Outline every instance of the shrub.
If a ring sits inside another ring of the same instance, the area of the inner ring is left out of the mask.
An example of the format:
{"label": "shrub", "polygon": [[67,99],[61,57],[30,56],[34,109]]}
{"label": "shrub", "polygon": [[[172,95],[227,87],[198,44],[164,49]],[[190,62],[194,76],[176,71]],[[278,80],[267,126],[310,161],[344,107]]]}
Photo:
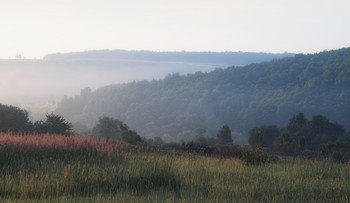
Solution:
{"label": "shrub", "polygon": [[256,165],[265,164],[268,160],[268,156],[266,152],[265,153],[261,146],[262,145],[257,145],[255,149],[251,150],[247,149],[248,148],[243,148],[242,152],[241,159],[242,160],[247,164],[252,165]]}
{"label": "shrub", "polygon": [[192,142],[187,143],[182,145],[182,149],[186,151],[187,152],[192,153],[196,153],[206,155],[211,155],[213,153],[214,149],[206,144],[203,144],[195,142],[192,141]]}
{"label": "shrub", "polygon": [[342,162],[346,162],[350,160],[350,144],[347,142],[341,141],[339,140],[335,142],[328,142],[327,144],[323,144],[320,146],[321,154],[324,156],[329,157],[336,161]]}
{"label": "shrub", "polygon": [[72,134],[72,125],[69,121],[68,123],[65,118],[59,115],[56,115],[51,113],[46,115],[46,120],[44,121],[41,120],[34,123],[34,129],[35,133],[44,134],[48,133],[51,134],[57,134],[68,135]]}
{"label": "shrub", "polygon": [[5,132],[9,131],[18,133],[21,132],[28,132],[32,130],[32,123],[29,121],[28,112],[17,107],[13,106],[9,106],[1,104],[0,105],[0,131]]}

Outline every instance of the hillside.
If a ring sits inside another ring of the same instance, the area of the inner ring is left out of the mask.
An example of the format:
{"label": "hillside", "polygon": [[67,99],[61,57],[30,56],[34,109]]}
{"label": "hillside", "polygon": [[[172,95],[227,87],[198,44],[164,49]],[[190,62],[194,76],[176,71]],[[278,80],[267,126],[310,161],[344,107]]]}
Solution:
{"label": "hillside", "polygon": [[312,115],[321,114],[334,121],[344,124],[346,128],[350,130],[350,122],[348,118],[350,114],[350,47],[338,50],[326,51],[316,54],[304,55],[300,54],[292,57],[239,67],[231,67],[224,69],[217,69],[208,73],[197,73],[184,76],[177,74],[172,74],[161,80],[146,81],[106,86],[93,91],[87,88],[81,91],[80,95],[73,98],[65,98],[59,106],[57,112],[74,122],[79,122],[91,128],[100,116],[107,115],[123,120],[131,128],[136,130],[140,135],[148,137],[156,136],[176,140],[181,132],[198,128],[206,129],[208,135],[214,135],[223,124],[228,124],[233,131],[244,133],[256,126],[264,124],[276,124],[280,126],[284,126],[292,115],[302,112],[308,117]]}

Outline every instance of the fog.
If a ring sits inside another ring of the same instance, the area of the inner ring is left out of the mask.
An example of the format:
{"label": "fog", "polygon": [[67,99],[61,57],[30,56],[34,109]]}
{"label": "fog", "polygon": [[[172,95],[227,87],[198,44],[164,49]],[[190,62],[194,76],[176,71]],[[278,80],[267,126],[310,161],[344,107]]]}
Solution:
{"label": "fog", "polygon": [[207,72],[213,70],[218,67],[225,68],[232,65],[241,66],[249,63],[265,61],[276,58],[280,58],[294,55],[289,53],[279,54],[257,53],[231,52],[164,52],[142,51],[108,50],[93,51],[66,53],[50,54],[39,60],[19,59],[4,59],[0,60],[0,73],[1,77],[0,86],[1,95],[0,99],[0,103],[17,105],[21,105],[31,103],[60,101],[65,96],[73,96],[78,94],[82,88],[89,87],[94,90],[99,87],[112,84],[125,83],[134,81],[160,79],[172,73],[188,74],[198,72]]}
{"label": "fog", "polygon": [[135,81],[161,79],[172,73],[178,73],[182,75],[199,72],[208,72],[213,70],[218,67],[223,68],[234,65],[238,66],[294,55],[289,53],[279,54],[257,53],[231,52],[164,52],[142,51],[108,50],[93,51],[51,54],[47,55],[42,59],[23,59],[19,56],[18,59],[0,59],[0,73],[1,77],[0,86],[1,97],[0,98],[0,103],[5,104],[18,106],[27,110],[31,120],[35,120],[42,119],[47,112],[54,112],[58,104],[65,96],[70,97],[74,97],[80,94],[81,89],[88,87],[93,90],[108,85],[132,82]]}
{"label": "fog", "polygon": [[0,90],[2,95],[0,99],[0,103],[19,105],[27,103],[31,103],[53,101],[58,101],[62,99],[64,95],[71,96],[78,94],[81,88],[90,87],[93,89],[110,84],[123,83],[134,81],[158,79],[162,78],[171,73],[179,72],[181,74],[185,74],[200,71],[210,71],[216,67],[204,64],[169,62],[139,61],[109,61],[106,65],[106,61],[92,61],[86,65],[82,65],[84,61],[55,61],[33,60],[0,60],[0,74],[2,78],[0,82]]}

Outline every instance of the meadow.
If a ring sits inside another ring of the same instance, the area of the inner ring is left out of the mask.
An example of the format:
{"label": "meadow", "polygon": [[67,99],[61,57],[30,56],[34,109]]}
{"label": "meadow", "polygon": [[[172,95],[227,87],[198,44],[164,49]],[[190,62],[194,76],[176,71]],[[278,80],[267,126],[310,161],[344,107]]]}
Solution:
{"label": "meadow", "polygon": [[103,139],[82,137],[55,135],[17,135],[9,133],[0,133],[0,202],[7,202],[350,202],[350,164],[343,164],[322,160],[292,159],[281,159],[277,162],[258,165],[248,165],[239,159],[200,155],[171,150],[162,150],[153,148],[135,147],[116,141]]}

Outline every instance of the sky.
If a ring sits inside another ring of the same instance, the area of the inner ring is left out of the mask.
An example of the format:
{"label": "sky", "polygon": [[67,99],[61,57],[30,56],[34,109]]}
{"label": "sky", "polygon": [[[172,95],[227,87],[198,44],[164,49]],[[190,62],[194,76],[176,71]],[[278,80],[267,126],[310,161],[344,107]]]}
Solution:
{"label": "sky", "polygon": [[13,58],[18,54],[28,58],[41,58],[46,54],[52,53],[106,49],[146,50],[161,51],[234,51],[279,53],[283,52],[302,53],[312,53],[346,47],[350,47],[350,0],[344,0],[141,0],[12,0],[0,0],[0,58]]}

